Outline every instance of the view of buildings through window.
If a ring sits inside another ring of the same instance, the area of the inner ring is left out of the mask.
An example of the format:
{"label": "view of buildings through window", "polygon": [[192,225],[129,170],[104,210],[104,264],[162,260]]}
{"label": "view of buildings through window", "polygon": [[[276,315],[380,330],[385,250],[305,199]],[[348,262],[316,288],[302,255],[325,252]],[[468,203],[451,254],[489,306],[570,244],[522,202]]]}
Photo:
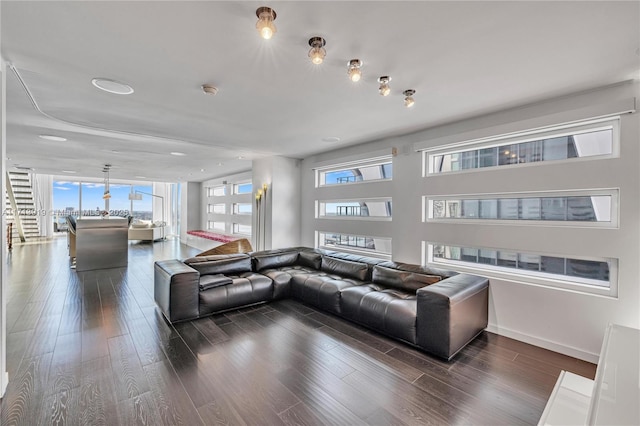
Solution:
{"label": "view of buildings through window", "polygon": [[430,206],[429,218],[436,219],[479,219],[512,220],[560,221],[599,222],[612,222],[612,195],[598,195],[596,196],[560,196],[538,197],[511,197],[467,199],[458,198],[436,199],[429,200]]}
{"label": "view of buildings through window", "polygon": [[528,274],[565,280],[577,283],[605,287],[610,287],[610,261],[600,260],[588,260],[524,253],[518,253],[514,251],[432,244],[432,262],[453,263],[489,266],[493,268],[509,270],[517,270],[519,274]]}
{"label": "view of buildings through window", "polygon": [[373,164],[323,171],[319,171],[319,182],[320,186],[327,185],[335,185],[360,182],[376,180],[392,179],[392,162],[388,161],[380,164]]}
{"label": "view of buildings through window", "polygon": [[[335,166],[316,170],[316,178],[317,186],[323,186],[353,184],[389,180],[393,179],[393,166],[391,157],[373,159],[367,159],[345,166]],[[392,198],[374,199],[317,200],[317,217],[328,219],[337,219],[341,218],[365,220],[390,220],[392,216]],[[381,238],[369,235],[354,235],[326,232],[317,232],[317,246],[347,252],[364,252],[375,256],[387,258],[391,258],[391,238]]]}
{"label": "view of buildings through window", "polygon": [[439,154],[429,154],[429,173],[438,174],[465,170],[521,164],[609,155],[613,153],[614,124],[600,125],[585,128],[581,127],[573,131],[542,132],[539,138],[528,140],[522,142],[516,141],[498,145],[490,142],[477,144],[474,148]]}
{"label": "view of buildings through window", "polygon": [[[53,217],[55,230],[66,230],[66,216],[72,215],[77,217],[99,215],[100,211],[105,209],[104,190],[104,184],[95,182],[53,181]],[[111,183],[108,188],[111,195],[109,202],[109,213],[116,216],[126,216],[131,215],[134,219],[147,220],[153,220],[152,197],[146,194],[142,194],[142,200],[129,200],[129,194],[136,191],[140,191],[148,194],[152,193],[152,185],[117,184]]]}

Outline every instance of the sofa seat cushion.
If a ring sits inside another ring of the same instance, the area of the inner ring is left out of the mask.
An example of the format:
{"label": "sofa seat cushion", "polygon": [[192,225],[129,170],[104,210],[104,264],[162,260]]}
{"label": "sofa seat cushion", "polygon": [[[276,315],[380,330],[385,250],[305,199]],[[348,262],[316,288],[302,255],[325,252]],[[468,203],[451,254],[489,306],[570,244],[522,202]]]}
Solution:
{"label": "sofa seat cushion", "polygon": [[335,275],[315,272],[316,273],[300,274],[292,276],[291,283],[291,291],[293,296],[305,302],[336,314],[340,314],[340,294],[342,290],[349,287],[363,285],[362,281],[350,278],[341,278]]}
{"label": "sofa seat cushion", "polygon": [[375,284],[365,284],[360,286],[343,289],[341,293],[341,314],[345,317],[391,336],[411,343],[416,345],[416,334],[417,300],[416,295],[405,291],[385,287]]}
{"label": "sofa seat cushion", "polygon": [[314,274],[319,271],[303,266],[295,265],[285,266],[272,269],[267,269],[260,271],[260,273],[272,279],[274,286],[273,300],[288,297],[290,294],[290,283],[293,276],[301,274]]}
{"label": "sofa seat cushion", "polygon": [[248,272],[237,275],[227,276],[232,279],[232,284],[216,287],[203,291],[199,291],[199,315],[203,316],[222,311],[242,306],[268,301],[272,299],[273,285],[272,280],[264,275],[252,272]]}
{"label": "sofa seat cushion", "polygon": [[213,274],[211,275],[201,275],[199,282],[199,287],[200,291],[204,291],[213,288],[225,285],[232,284],[234,280],[222,274]]}

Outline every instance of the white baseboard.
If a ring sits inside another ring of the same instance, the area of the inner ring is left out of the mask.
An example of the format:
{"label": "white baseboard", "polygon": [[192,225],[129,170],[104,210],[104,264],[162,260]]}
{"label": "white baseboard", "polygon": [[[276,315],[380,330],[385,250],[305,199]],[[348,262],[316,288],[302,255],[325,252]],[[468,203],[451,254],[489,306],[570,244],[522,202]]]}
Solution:
{"label": "white baseboard", "polygon": [[526,334],[503,327],[499,327],[494,324],[489,324],[486,330],[493,333],[520,341],[540,347],[556,352],[583,360],[592,363],[597,364],[599,359],[599,353],[594,353],[548,340]]}

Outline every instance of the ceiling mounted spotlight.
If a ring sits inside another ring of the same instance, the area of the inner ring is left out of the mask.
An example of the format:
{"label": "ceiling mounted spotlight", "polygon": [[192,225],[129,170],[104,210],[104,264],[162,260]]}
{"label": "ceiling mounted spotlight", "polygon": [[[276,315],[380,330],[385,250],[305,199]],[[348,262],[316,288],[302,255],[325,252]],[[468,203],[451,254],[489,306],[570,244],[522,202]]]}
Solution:
{"label": "ceiling mounted spotlight", "polygon": [[313,64],[318,65],[322,63],[326,55],[326,51],[323,47],[327,44],[326,43],[325,39],[321,37],[312,37],[309,41],[309,45],[312,47],[307,55],[310,57]]}
{"label": "ceiling mounted spotlight", "polygon": [[391,92],[391,89],[389,83],[391,79],[389,76],[382,76],[378,78],[378,82],[380,83],[379,91],[380,95],[387,97]]}
{"label": "ceiling mounted spotlight", "polygon": [[349,61],[348,66],[348,75],[351,81],[354,82],[358,82],[361,78],[361,68],[363,64],[362,60],[357,59],[353,59]]}
{"label": "ceiling mounted spotlight", "polygon": [[261,7],[256,10],[256,16],[259,18],[256,24],[256,28],[263,39],[271,39],[277,30],[273,22],[276,18],[276,12],[272,9],[268,7]]}
{"label": "ceiling mounted spotlight", "polygon": [[415,103],[413,96],[414,95],[416,91],[412,89],[411,89],[403,91],[403,95],[405,96],[404,102],[404,106],[408,108],[412,108]]}
{"label": "ceiling mounted spotlight", "polygon": [[202,89],[206,95],[207,94],[214,96],[218,93],[218,88],[212,85],[207,84],[203,84],[205,85],[202,85]]}

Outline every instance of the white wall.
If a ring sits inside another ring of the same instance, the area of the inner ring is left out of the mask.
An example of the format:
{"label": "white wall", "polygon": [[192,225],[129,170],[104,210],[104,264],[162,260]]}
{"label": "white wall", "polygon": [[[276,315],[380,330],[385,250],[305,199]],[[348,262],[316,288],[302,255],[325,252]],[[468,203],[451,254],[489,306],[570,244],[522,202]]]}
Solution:
{"label": "white wall", "polygon": [[[422,176],[422,154],[416,150],[484,137],[567,122],[625,110],[638,95],[638,85],[622,84],[596,91],[569,96],[464,121],[400,137],[387,139],[318,155],[304,160],[302,166],[302,244],[314,245],[314,233],[326,224],[313,216],[315,199],[331,197],[327,188],[315,188],[313,167],[352,158],[367,158],[378,152],[390,152],[394,146],[398,153],[393,160],[393,182],[353,186],[359,197],[392,195],[393,199],[393,221],[389,224],[344,221],[342,226],[351,233],[393,237],[393,260],[413,263],[423,263],[422,243],[426,241],[484,247],[496,247],[554,254],[614,258],[619,260],[618,297],[605,297],[533,285],[512,280],[490,279],[489,330],[524,341],[594,362],[598,356],[605,328],[609,322],[640,328],[640,223],[639,119],[639,114],[623,114],[621,120],[621,152],[618,158],[590,161],[580,161],[484,171],[426,178]],[[620,214],[619,229],[573,228],[512,225],[447,224],[422,221],[422,197],[428,195],[467,194],[592,188],[620,188]],[[420,111],[417,104],[413,113],[429,113]]]}
{"label": "white wall", "polygon": [[180,239],[182,243],[187,243],[187,231],[203,229],[202,226],[201,217],[202,185],[198,182],[181,182],[180,218],[181,222],[180,227]]}
{"label": "white wall", "polygon": [[[264,249],[281,248],[300,245],[300,229],[301,219],[300,210],[301,202],[300,193],[301,189],[300,176],[300,160],[277,156],[252,161],[254,193],[266,183],[268,187],[263,234],[264,238]],[[254,213],[254,227],[256,223],[256,217]]]}

